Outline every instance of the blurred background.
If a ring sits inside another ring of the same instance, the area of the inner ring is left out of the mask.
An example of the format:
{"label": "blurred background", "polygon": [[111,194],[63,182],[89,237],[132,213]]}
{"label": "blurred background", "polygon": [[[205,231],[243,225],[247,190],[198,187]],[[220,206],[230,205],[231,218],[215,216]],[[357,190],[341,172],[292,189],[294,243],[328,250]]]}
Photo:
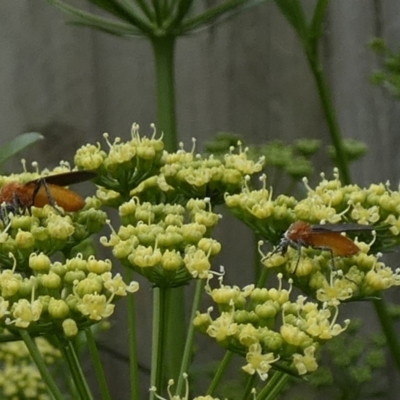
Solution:
{"label": "blurred background", "polygon": [[[153,54],[148,40],[135,38],[123,39],[85,28],[67,25],[65,15],[45,1],[16,0],[0,2],[0,145],[23,132],[36,131],[44,135],[45,139],[26,150],[4,166],[4,174],[23,170],[18,158],[26,158],[28,163],[37,160],[41,168],[53,168],[62,160],[72,161],[76,149],[87,143],[103,142],[103,133],[128,139],[132,123],[137,122],[141,127],[141,133],[151,135],[150,123],[156,122],[156,98]],[[247,143],[260,144],[268,140],[278,139],[288,142],[301,138],[320,139],[325,145],[330,143],[327,127],[311,72],[298,38],[273,1],[266,1],[259,6],[245,10],[233,18],[178,40],[175,63],[178,138],[190,149],[192,136],[197,138],[197,151],[219,131],[241,134]],[[389,180],[397,189],[400,173],[400,102],[385,90],[370,83],[370,75],[381,66],[381,58],[369,48],[368,42],[375,37],[382,37],[390,49],[397,52],[400,47],[400,2],[396,0],[335,0],[330,2],[325,20],[321,49],[322,61],[333,96],[340,126],[344,137],[364,141],[368,147],[367,155],[352,165],[351,175],[354,181],[361,185]],[[241,223],[232,219],[221,224],[217,236],[223,243],[223,257],[217,261],[231,270],[228,280],[244,286],[253,280],[246,268],[253,258],[252,239]],[[129,391],[128,375],[123,373],[127,361],[106,349],[103,354],[113,398],[123,400]],[[151,289],[144,283],[138,298],[142,328],[138,339],[150,339]],[[113,326],[102,342],[123,355],[127,336],[124,321],[118,322],[118,307]],[[333,165],[326,154],[318,153],[315,169],[330,174]],[[352,313],[370,315],[369,329],[374,329],[375,319],[368,305],[352,305]],[[144,378],[149,366],[149,342],[140,347]],[[210,353],[218,352],[215,345],[203,339],[201,345]],[[70,2],[93,13],[96,9],[84,1]],[[397,372],[390,369],[390,356],[386,377],[392,384]],[[313,1],[304,0],[303,5],[311,10]],[[205,6],[214,5],[214,0],[207,0]],[[394,400],[399,390],[392,390]]]}

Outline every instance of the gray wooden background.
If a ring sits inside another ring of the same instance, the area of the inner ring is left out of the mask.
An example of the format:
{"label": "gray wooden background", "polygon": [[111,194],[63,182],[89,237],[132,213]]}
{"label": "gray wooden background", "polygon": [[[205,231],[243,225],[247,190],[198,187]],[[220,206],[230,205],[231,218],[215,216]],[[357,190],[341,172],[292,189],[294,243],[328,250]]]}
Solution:
{"label": "gray wooden background", "polygon": [[[71,160],[77,147],[88,142],[102,141],[102,133],[107,131],[112,136],[128,137],[132,122],[140,123],[142,133],[150,132],[149,124],[155,120],[154,73],[151,49],[145,40],[123,40],[87,29],[67,26],[64,15],[41,0],[0,0],[0,133],[1,143],[22,132],[36,130],[46,135],[46,140],[22,154],[28,161],[39,160],[41,167],[53,167],[62,159]],[[192,136],[197,137],[199,146],[219,131],[238,132],[255,143],[274,138],[289,140],[302,137],[320,138],[327,144],[329,139],[311,75],[295,34],[270,0],[265,4],[223,24],[178,42],[176,57],[176,72],[179,136],[190,147]],[[400,105],[380,89],[369,85],[368,76],[377,66],[377,58],[367,47],[368,41],[375,36],[383,36],[393,51],[400,47],[400,0],[332,0],[328,13],[322,52],[344,136],[365,141],[369,147],[369,153],[352,167],[353,179],[362,184],[389,180],[397,187],[400,174]],[[224,265],[237,271],[240,281],[235,280],[233,271],[230,280],[240,285],[247,285],[246,266],[251,264],[251,240],[238,222],[231,221],[217,232],[224,242]],[[114,398],[124,400],[127,395],[129,384],[124,362],[104,355]],[[151,291],[144,286],[137,298],[142,307],[140,340],[149,338]],[[119,321],[109,333],[108,345],[125,352],[126,327]],[[149,343],[141,346],[141,363],[147,367],[149,362]],[[368,313],[374,327],[373,312],[364,304],[355,308],[356,312]],[[19,161],[7,164],[7,171],[20,171]],[[326,169],[327,161],[320,157],[320,170]],[[202,344],[216,351],[210,342]],[[394,390],[392,399],[398,398]],[[309,5],[312,0],[303,0]]]}

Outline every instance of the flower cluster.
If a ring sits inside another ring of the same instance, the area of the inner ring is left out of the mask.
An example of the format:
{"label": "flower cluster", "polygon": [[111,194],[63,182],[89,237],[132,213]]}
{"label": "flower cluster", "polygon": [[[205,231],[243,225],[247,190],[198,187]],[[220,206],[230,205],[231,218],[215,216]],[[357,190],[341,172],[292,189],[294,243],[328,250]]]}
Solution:
{"label": "flower cluster", "polygon": [[136,197],[122,205],[119,209],[122,225],[117,232],[113,232],[109,240],[105,237],[100,238],[103,245],[112,247],[113,255],[127,266],[145,276],[153,283],[158,286],[181,286],[193,278],[208,278],[211,265],[210,258],[220,252],[221,248],[220,243],[209,237],[211,229],[217,224],[220,216],[212,212],[209,200],[190,200],[185,207],[178,204],[162,204],[140,203]]}
{"label": "flower cluster", "polygon": [[95,259],[92,255],[87,261],[79,254],[75,257],[62,262],[52,262],[46,254],[32,252],[29,258],[28,267],[22,272],[17,272],[17,261],[11,253],[10,257],[14,260],[14,268],[3,270],[0,274],[0,319],[1,325],[11,331],[15,328],[25,328],[36,334],[59,330],[67,337],[74,337],[80,328],[93,324],[102,319],[110,316],[114,310],[114,303],[117,298],[138,290],[138,285],[135,281],[128,285],[124,282],[119,274],[111,275],[112,265],[109,260],[104,261]]}
{"label": "flower cluster", "polygon": [[328,180],[323,176],[319,185],[314,190],[307,185],[307,197],[299,201],[282,194],[273,200],[272,192],[266,189],[266,180],[264,175],[262,189],[251,191],[245,185],[241,194],[225,196],[226,203],[236,215],[249,225],[264,238],[276,245],[291,223],[300,220],[311,224],[348,222],[374,226],[375,232],[358,230],[355,242],[360,250],[358,254],[347,257],[333,258],[331,252],[302,246],[301,250],[289,248],[284,256],[278,252],[263,255],[263,263],[268,268],[273,268],[287,276],[292,276],[296,285],[306,293],[315,296],[321,301],[338,300],[342,301],[357,297],[365,297],[400,283],[400,272],[391,270],[373,254],[394,246],[400,243],[400,192],[391,190],[388,185],[371,185],[367,188],[361,188],[356,185],[342,185],[336,173],[334,180]]}
{"label": "flower cluster", "polygon": [[215,289],[208,288],[208,292],[218,307],[219,313],[214,319],[212,315],[213,308],[209,309],[207,313],[198,313],[194,321],[195,326],[201,331],[213,338],[221,345],[236,353],[246,357],[247,364],[243,367],[244,371],[250,374],[257,373],[262,380],[266,379],[271,368],[277,363],[293,369],[297,374],[302,375],[316,370],[318,366],[315,353],[322,343],[338,335],[346,329],[349,321],[345,321],[343,326],[337,323],[338,311],[338,304],[308,302],[305,296],[300,296],[294,301],[290,300],[291,286],[287,289],[282,288],[282,274],[278,274],[279,288],[256,288],[252,285],[247,286],[242,289],[221,284],[219,288]]}
{"label": "flower cluster", "polygon": [[[38,207],[33,206],[29,209],[13,210],[15,215],[6,215],[7,209],[5,204],[1,204],[1,211],[2,219],[0,223],[3,227],[0,237],[0,261],[3,267],[12,267],[14,262],[9,256],[10,251],[17,261],[17,269],[26,269],[30,254],[34,252],[44,252],[49,255],[59,252],[69,253],[74,246],[79,245],[93,234],[99,232],[105,224],[106,218],[106,213],[99,209],[102,203],[92,196],[85,199],[83,208],[78,212],[65,213],[57,204]],[[23,184],[43,176],[70,172],[69,166],[61,165],[52,171],[44,170],[40,175],[38,171],[31,173],[26,172],[19,175],[4,176],[0,177],[0,186],[2,187],[12,182]],[[33,196],[34,185],[26,186],[26,194],[31,202]],[[48,203],[54,200],[50,188]],[[19,192],[14,195],[20,196]]]}
{"label": "flower cluster", "polygon": [[46,206],[42,208],[32,208],[32,215],[17,215],[13,216],[7,228],[0,235],[0,260],[3,265],[11,266],[13,263],[8,256],[9,252],[13,253],[18,262],[18,268],[24,268],[31,253],[37,251],[42,251],[48,254],[53,254],[59,251],[69,250],[100,230],[106,222],[106,215],[104,211],[98,210],[92,207],[69,215],[60,215],[54,210],[52,206]]}
{"label": "flower cluster", "polygon": [[156,139],[156,132],[153,125],[153,134],[151,138],[139,135],[139,125],[134,124],[131,133],[131,140],[124,142],[118,137],[111,143],[108,139],[108,134],[104,135],[109,148],[108,153],[102,149],[100,144],[88,144],[80,148],[75,154],[75,163],[79,168],[93,170],[98,173],[98,177],[93,180],[99,185],[97,196],[103,204],[116,208],[133,197],[137,197],[142,201],[147,201],[154,204],[161,203],[175,203],[194,198],[210,198],[212,206],[223,203],[224,193],[237,193],[242,188],[244,176],[250,176],[262,170],[263,164],[263,156],[257,162],[248,157],[248,149],[242,149],[240,142],[235,152],[235,147],[231,147],[228,153],[220,157],[211,156],[207,157],[195,153],[195,146],[189,151],[185,151],[182,143],[179,150],[175,152],[165,152],[162,137]]}
{"label": "flower cluster", "polygon": [[195,154],[194,148],[189,152],[185,151],[181,145],[181,149],[174,153],[164,153],[162,161],[164,165],[160,170],[167,184],[179,191],[186,199],[195,198],[210,198],[213,205],[219,204],[223,203],[224,193],[235,193],[241,190],[245,176],[250,176],[262,170],[264,160],[262,157],[256,162],[249,158],[247,149],[243,149],[239,143],[237,155],[235,152],[235,147],[231,147],[229,153],[224,155],[221,159],[213,156],[205,157],[199,154]]}
{"label": "flower cluster", "polygon": [[[0,344],[1,373],[0,374],[0,397],[6,399],[20,399],[47,400],[51,399],[46,386],[38,370],[31,360],[30,355],[25,344],[19,341]],[[61,352],[53,347],[46,339],[40,337],[35,340],[37,346],[47,365],[51,365],[61,358]]]}
{"label": "flower cluster", "polygon": [[98,198],[105,204],[110,206],[117,207],[129,198],[129,192],[136,187],[143,181],[148,178],[158,174],[162,157],[164,145],[161,138],[156,138],[156,132],[153,125],[154,132],[151,138],[141,137],[139,133],[139,124],[133,124],[131,132],[131,140],[123,143],[118,136],[112,144],[108,140],[108,134],[104,134],[108,147],[108,153],[102,149],[100,143],[96,145],[88,144],[82,147],[76,152],[75,159],[75,163],[80,169],[93,170],[98,173],[98,178],[94,181],[102,186],[97,193]]}

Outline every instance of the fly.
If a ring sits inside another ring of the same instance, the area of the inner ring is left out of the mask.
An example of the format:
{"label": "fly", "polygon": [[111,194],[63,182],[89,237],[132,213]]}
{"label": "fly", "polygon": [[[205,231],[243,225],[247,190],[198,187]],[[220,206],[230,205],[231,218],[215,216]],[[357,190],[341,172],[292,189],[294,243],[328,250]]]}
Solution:
{"label": "fly", "polygon": [[0,204],[2,204],[0,217],[4,222],[11,211],[14,214],[18,213],[22,214],[26,211],[30,212],[32,206],[39,207],[43,207],[49,204],[59,212],[56,206],[62,207],[65,211],[71,212],[81,210],[85,203],[83,198],[78,194],[71,190],[64,187],[75,183],[87,181],[95,177],[96,173],[92,171],[71,171],[69,172],[42,177],[25,183],[13,182],[9,182],[0,189]]}
{"label": "fly", "polygon": [[283,255],[285,255],[289,247],[296,249],[299,256],[293,273],[295,272],[300,260],[301,248],[311,248],[330,252],[332,257],[332,264],[334,263],[333,256],[347,257],[358,254],[360,250],[353,240],[341,234],[343,232],[370,231],[376,229],[372,226],[353,223],[335,224],[326,224],[312,225],[302,221],[297,221],[289,226],[278,245],[274,250],[271,255],[279,252]]}

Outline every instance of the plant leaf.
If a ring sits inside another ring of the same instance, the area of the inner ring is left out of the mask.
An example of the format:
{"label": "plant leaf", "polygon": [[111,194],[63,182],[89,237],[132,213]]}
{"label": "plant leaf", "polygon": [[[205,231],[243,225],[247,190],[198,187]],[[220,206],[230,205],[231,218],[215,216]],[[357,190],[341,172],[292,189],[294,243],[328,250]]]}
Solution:
{"label": "plant leaf", "polygon": [[34,132],[30,132],[28,133],[23,133],[4,145],[0,149],[0,164],[4,163],[4,162],[17,154],[27,147],[31,145],[44,138],[40,133]]}
{"label": "plant leaf", "polygon": [[[69,5],[63,1],[59,0],[46,0],[51,4],[73,17],[72,21],[69,22],[76,25],[84,25],[111,33],[118,36],[137,35],[139,30],[144,33],[142,34],[151,35],[153,31],[153,26],[147,21],[135,14],[134,16],[131,12],[125,12],[124,16],[118,15],[110,9],[105,9],[112,14],[118,16],[129,23],[113,21],[107,18],[101,17]],[[95,1],[88,0],[97,5]]]}

